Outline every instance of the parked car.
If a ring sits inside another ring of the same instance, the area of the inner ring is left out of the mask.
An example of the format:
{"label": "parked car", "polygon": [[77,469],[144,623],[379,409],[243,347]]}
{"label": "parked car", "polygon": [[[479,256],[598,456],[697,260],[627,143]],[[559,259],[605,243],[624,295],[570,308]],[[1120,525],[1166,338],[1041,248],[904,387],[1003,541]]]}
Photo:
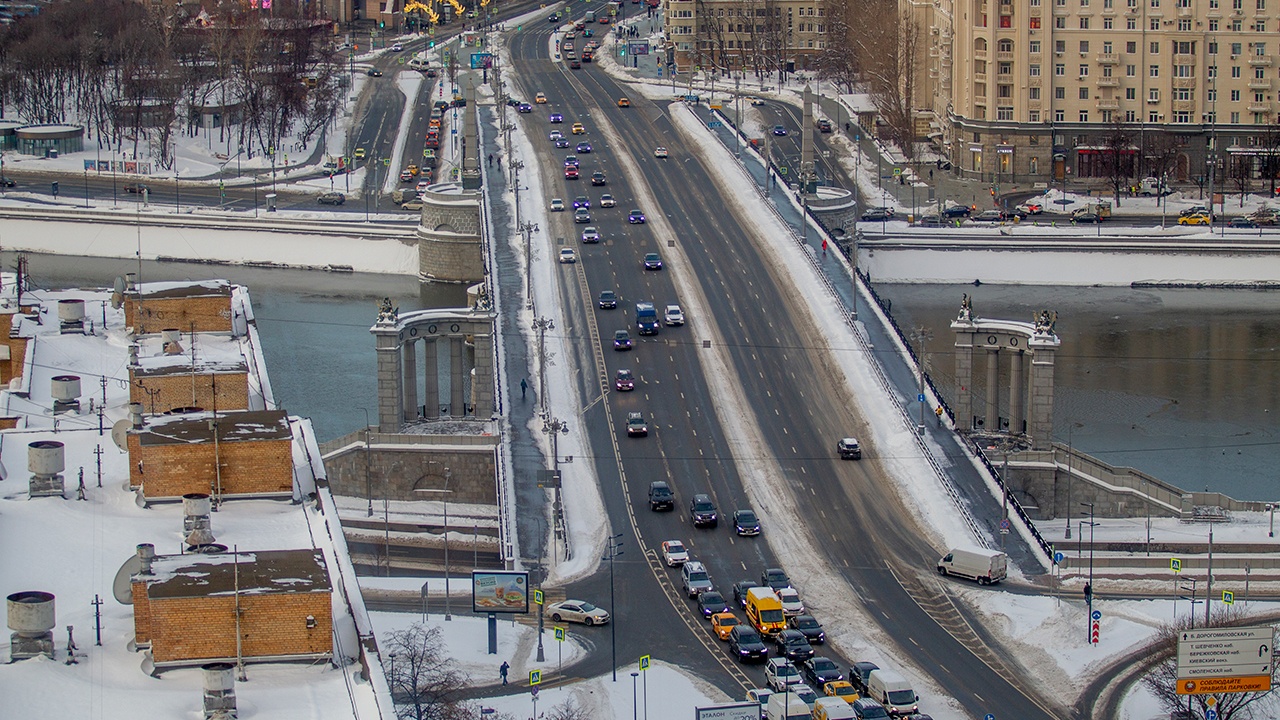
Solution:
{"label": "parked car", "polygon": [[947,218],[967,218],[971,213],[971,208],[967,206],[955,204],[951,204],[944,207],[942,211],[942,215]]}
{"label": "parked car", "polygon": [[331,192],[329,193],[325,193],[319,196],[318,201],[320,204],[341,205],[345,203],[345,195],[338,192]]}
{"label": "parked car", "polygon": [[740,536],[757,536],[761,534],[761,525],[754,511],[747,509],[741,509],[734,512],[733,519],[735,532]]}
{"label": "parked car", "polygon": [[882,222],[893,218],[893,213],[891,209],[882,207],[870,208],[860,216],[860,220],[866,222]]}
{"label": "parked car", "polygon": [[1228,223],[1228,227],[1235,228],[1257,228],[1259,224],[1245,217],[1233,217]]}
{"label": "parked car", "polygon": [[651,511],[674,510],[674,495],[668,484],[664,481],[655,481],[650,483],[648,494]]}
{"label": "parked car", "polygon": [[[1089,211],[1078,211],[1072,215],[1073,222],[1080,224],[1096,224],[1102,222],[1102,217],[1097,213]],[[1181,218],[1178,224],[1197,224],[1195,223],[1183,223]]]}
{"label": "parked car", "polygon": [[695,494],[690,504],[690,517],[695,527],[715,527],[718,523],[718,514],[714,503],[708,494]]}
{"label": "parked car", "polygon": [[989,209],[972,216],[970,219],[976,222],[1001,222],[1007,219],[1003,211],[996,209]]}
{"label": "parked car", "polygon": [[601,625],[609,622],[610,616],[608,612],[588,602],[580,600],[569,599],[559,602],[553,603],[547,607],[546,611],[551,617],[554,622],[578,622],[588,625]]}
{"label": "parked car", "polygon": [[670,567],[677,567],[686,563],[689,559],[689,555],[686,548],[680,540],[669,540],[662,543],[662,553],[666,564]]}
{"label": "parked car", "polygon": [[125,184],[123,187],[126,193],[140,194],[150,192],[148,186],[143,183],[137,182]]}
{"label": "parked car", "polygon": [[932,214],[921,216],[917,222],[918,227],[927,227],[931,228],[944,227],[946,224],[940,216]]}

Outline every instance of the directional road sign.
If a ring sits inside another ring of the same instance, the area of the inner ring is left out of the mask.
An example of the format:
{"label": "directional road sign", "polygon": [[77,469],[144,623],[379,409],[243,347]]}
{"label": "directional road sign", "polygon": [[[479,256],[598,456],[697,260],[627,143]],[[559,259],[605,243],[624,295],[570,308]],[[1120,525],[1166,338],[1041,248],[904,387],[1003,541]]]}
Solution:
{"label": "directional road sign", "polygon": [[1054,553],[1053,560],[1054,564],[1061,564],[1065,558],[1064,553],[1058,551]]}
{"label": "directional road sign", "polygon": [[1211,708],[1206,710],[1205,716],[1205,720],[1217,720],[1218,714],[1216,710]]}
{"label": "directional road sign", "polygon": [[1274,630],[1270,627],[1244,627],[1240,628],[1212,628],[1183,630],[1179,635],[1177,662],[1178,694],[1201,694],[1231,692],[1266,691],[1271,688],[1271,672]]}
{"label": "directional road sign", "polygon": [[989,713],[984,716],[984,720],[995,720],[995,718],[994,714]]}

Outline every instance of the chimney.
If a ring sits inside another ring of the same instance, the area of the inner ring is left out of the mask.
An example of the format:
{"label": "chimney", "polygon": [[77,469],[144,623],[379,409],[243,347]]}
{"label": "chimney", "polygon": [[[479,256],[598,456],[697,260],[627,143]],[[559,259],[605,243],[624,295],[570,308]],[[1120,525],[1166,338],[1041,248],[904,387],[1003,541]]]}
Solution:
{"label": "chimney", "polygon": [[156,556],[154,545],[149,543],[143,543],[136,546],[137,556],[141,564],[138,574],[148,576],[153,574],[152,567],[153,562]]}
{"label": "chimney", "polygon": [[211,544],[216,539],[211,531],[211,504],[209,495],[201,493],[191,493],[183,495],[184,517],[184,533],[187,545],[191,548]]}
{"label": "chimney", "polygon": [[210,663],[202,666],[204,693],[204,720],[232,720],[238,717],[234,689],[235,680],[234,673],[234,665],[227,663]]}

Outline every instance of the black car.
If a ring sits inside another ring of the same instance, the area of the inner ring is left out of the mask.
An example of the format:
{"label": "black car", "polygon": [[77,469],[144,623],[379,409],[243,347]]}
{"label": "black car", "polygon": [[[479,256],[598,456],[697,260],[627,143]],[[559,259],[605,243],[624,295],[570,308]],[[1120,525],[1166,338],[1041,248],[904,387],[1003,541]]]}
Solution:
{"label": "black car", "polygon": [[953,205],[943,208],[942,213],[943,217],[950,218],[964,218],[970,216],[971,210],[968,206],[958,205]]}
{"label": "black car", "polygon": [[742,607],[745,608],[747,600],[747,595],[749,588],[758,587],[758,584],[750,580],[742,580],[733,584],[733,592],[735,601]]}
{"label": "black car", "polygon": [[791,586],[791,581],[783,570],[779,568],[768,568],[761,574],[761,585],[769,586],[776,591]]}
{"label": "black car", "polygon": [[815,688],[821,688],[828,682],[843,680],[844,676],[835,662],[825,657],[812,657],[812,658],[801,665],[800,669],[803,677]]}
{"label": "black car", "polygon": [[758,518],[752,510],[736,510],[733,517],[735,530],[739,536],[758,536],[761,532],[761,525]]}
{"label": "black car", "polygon": [[0,186],[7,188],[11,188],[16,187],[16,182],[10,178],[6,178],[0,177]]}
{"label": "black car", "polygon": [[728,612],[730,608],[720,593],[715,591],[705,591],[699,594],[697,602],[700,611],[704,619],[708,619],[713,615],[724,612]]}
{"label": "black car", "polygon": [[779,632],[776,638],[777,649],[780,656],[784,656],[794,663],[798,664],[814,656],[813,648],[802,633],[796,630],[787,629]]}
{"label": "black car", "polygon": [[1234,217],[1228,222],[1227,226],[1233,228],[1257,228],[1258,224],[1246,217]]}
{"label": "black car", "polygon": [[695,527],[714,527],[718,525],[718,515],[717,510],[709,495],[703,494],[696,494],[693,498],[690,505],[690,513],[692,521]]}
{"label": "black car", "polygon": [[869,209],[861,215],[860,220],[866,222],[874,222],[886,221],[893,218],[893,212],[887,208],[879,207]]}
{"label": "black car", "polygon": [[591,184],[594,186],[603,186],[607,184],[607,181],[604,173],[600,171],[595,171],[591,177]]}
{"label": "black car", "polygon": [[856,662],[849,668],[848,680],[861,695],[866,695],[868,692],[868,686],[869,676],[872,671],[880,669],[874,663],[862,661],[864,662]]}
{"label": "black car", "polygon": [[788,627],[799,631],[804,634],[811,644],[825,644],[825,632],[819,622],[811,615],[804,614],[795,616],[788,619]]}
{"label": "black car", "polygon": [[674,495],[668,484],[664,481],[655,481],[650,484],[648,496],[650,505],[652,511],[669,510],[674,510]]}
{"label": "black car", "polygon": [[599,293],[598,300],[598,304],[601,309],[615,309],[619,305],[615,291],[609,290],[604,290]]}
{"label": "black car", "polygon": [[383,72],[379,69],[374,67],[370,67],[366,72],[367,75],[371,77],[383,77]]}
{"label": "black car", "polygon": [[769,651],[758,632],[753,628],[747,625],[736,625],[730,631],[729,639],[730,647],[740,662],[746,663],[750,661],[765,662],[769,656]]}

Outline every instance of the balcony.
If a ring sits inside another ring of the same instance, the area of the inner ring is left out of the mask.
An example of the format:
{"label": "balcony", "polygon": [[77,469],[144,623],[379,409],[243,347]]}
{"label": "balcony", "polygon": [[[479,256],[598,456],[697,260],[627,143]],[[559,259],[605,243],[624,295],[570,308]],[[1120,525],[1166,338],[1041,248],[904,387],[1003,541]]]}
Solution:
{"label": "balcony", "polygon": [[1118,54],[1113,52],[1114,53],[1098,53],[1096,57],[1098,63],[1104,65],[1117,65],[1119,61]]}
{"label": "balcony", "polygon": [[988,75],[985,73],[974,73],[974,82],[976,83],[985,85],[988,79]]}
{"label": "balcony", "polygon": [[1273,58],[1269,56],[1262,56],[1254,55],[1249,57],[1249,66],[1271,66],[1273,63]]}
{"label": "balcony", "polygon": [[1197,64],[1197,59],[1195,55],[1189,54],[1175,54],[1173,57],[1173,64],[1178,65],[1193,65]]}
{"label": "balcony", "polygon": [[1196,78],[1173,78],[1173,87],[1176,89],[1194,89],[1196,86]]}
{"label": "balcony", "polygon": [[988,60],[988,50],[974,50],[972,54],[972,59],[980,61],[984,61]]}
{"label": "balcony", "polygon": [[1010,51],[996,51],[996,61],[1005,61],[1010,62],[1014,60],[1014,53]]}
{"label": "balcony", "polygon": [[1195,111],[1195,100],[1174,100],[1172,103],[1172,109],[1176,112],[1180,111],[1191,112]]}
{"label": "balcony", "polygon": [[1250,80],[1248,87],[1255,90],[1269,90],[1271,87],[1271,80],[1264,78],[1255,78]]}
{"label": "balcony", "polygon": [[1119,83],[1119,77],[1114,77],[1098,76],[1095,80],[1096,85],[1099,87],[1118,87]]}
{"label": "balcony", "polygon": [[1271,104],[1266,102],[1261,103],[1255,102],[1251,102],[1247,107],[1248,111],[1255,113],[1269,113],[1271,110]]}
{"label": "balcony", "polygon": [[1119,109],[1119,99],[1101,99],[1097,101],[1097,108],[1100,110],[1110,110],[1114,111]]}
{"label": "balcony", "polygon": [[1189,18],[1193,17],[1193,9],[1189,7],[1177,7],[1177,18]]}

